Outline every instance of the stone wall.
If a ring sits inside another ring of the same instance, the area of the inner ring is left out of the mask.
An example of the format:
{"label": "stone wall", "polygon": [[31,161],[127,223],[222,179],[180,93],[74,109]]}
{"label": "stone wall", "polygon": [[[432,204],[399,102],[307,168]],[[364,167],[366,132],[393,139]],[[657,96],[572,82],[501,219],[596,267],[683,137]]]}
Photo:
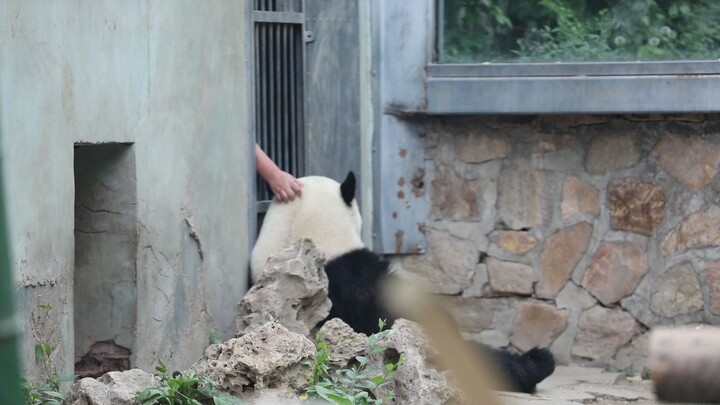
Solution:
{"label": "stone wall", "polygon": [[717,174],[720,161],[720,115],[645,115],[641,116],[598,116],[454,117],[430,119],[426,139],[429,214],[425,227],[427,254],[400,259],[401,268],[428,278],[436,293],[450,296],[458,323],[465,337],[493,345],[527,349],[535,345],[550,346],[561,363],[588,363],[640,370],[644,365],[648,329],[656,326],[701,323],[720,324],[720,178]]}

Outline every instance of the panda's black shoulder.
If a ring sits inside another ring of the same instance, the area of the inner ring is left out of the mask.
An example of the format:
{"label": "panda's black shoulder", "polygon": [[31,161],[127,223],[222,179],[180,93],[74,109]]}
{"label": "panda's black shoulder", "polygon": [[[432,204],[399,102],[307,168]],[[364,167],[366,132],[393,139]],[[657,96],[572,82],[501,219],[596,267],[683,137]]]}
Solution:
{"label": "panda's black shoulder", "polygon": [[351,277],[368,277],[374,279],[381,277],[387,274],[389,270],[390,263],[379,255],[366,248],[362,248],[350,251],[336,257],[327,262],[325,268],[326,272],[331,272],[345,274]]}
{"label": "panda's black shoulder", "polygon": [[328,296],[333,304],[327,319],[340,318],[357,332],[369,335],[378,331],[378,320],[383,319],[387,321],[387,328],[392,325],[393,319],[382,303],[380,297],[381,284],[388,274],[390,263],[371,251],[363,248],[351,251],[336,257],[326,263],[325,269],[328,279]]}

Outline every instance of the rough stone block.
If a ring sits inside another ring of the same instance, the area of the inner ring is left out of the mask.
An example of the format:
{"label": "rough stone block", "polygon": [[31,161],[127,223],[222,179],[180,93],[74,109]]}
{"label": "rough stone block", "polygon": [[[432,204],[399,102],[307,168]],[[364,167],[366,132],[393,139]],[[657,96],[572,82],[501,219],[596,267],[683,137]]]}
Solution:
{"label": "rough stone block", "polygon": [[448,309],[458,328],[462,332],[474,334],[478,334],[492,326],[497,303],[496,299],[453,297],[449,299],[449,305]]}
{"label": "rough stone block", "polygon": [[489,257],[486,262],[490,287],[493,292],[504,294],[510,294],[531,295],[533,291],[533,284],[535,280],[534,272],[532,267],[521,263],[503,261]]}
{"label": "rough stone block", "polygon": [[328,279],[322,267],[325,262],[325,257],[309,239],[304,239],[291,245],[269,259],[263,273],[256,283],[244,296],[238,306],[237,333],[242,334],[266,323],[270,316],[277,320],[290,330],[305,335],[329,314],[331,303],[328,297]]}
{"label": "rough stone block", "polygon": [[630,179],[609,186],[608,195],[608,208],[610,212],[610,224],[613,229],[634,232],[645,235],[652,235],[664,220],[668,192],[666,188],[649,182]]}
{"label": "rough stone block", "polygon": [[333,318],[324,324],[319,331],[321,338],[327,345],[330,355],[328,363],[331,367],[338,368],[346,367],[350,361],[354,360],[356,356],[364,354],[367,348],[367,336],[361,333],[357,333],[348,325],[339,318]]}
{"label": "rough stone block", "polygon": [[599,192],[596,188],[574,176],[569,176],[564,183],[561,206],[561,218],[567,219],[578,213],[588,214],[596,217],[600,213]]}
{"label": "rough stone block", "polygon": [[577,136],[567,135],[544,134],[537,137],[538,139],[534,144],[532,153],[535,154],[543,155],[565,150],[572,148],[577,142]]}
{"label": "rough stone block", "polygon": [[498,182],[498,218],[510,229],[519,230],[538,226],[552,219],[552,206],[556,193],[556,177],[548,172],[522,169],[508,169],[502,171]]}
{"label": "rough stone block", "polygon": [[208,346],[202,359],[192,366],[192,369],[211,378],[219,390],[238,396],[245,389],[263,390],[267,387],[285,387],[297,390],[307,385],[308,381],[309,366],[302,363],[315,357],[315,345],[303,335],[292,332],[277,322],[268,322],[239,338],[234,338],[220,344]]}
{"label": "rough stone block", "polygon": [[431,206],[431,218],[437,218],[459,220],[476,220],[480,218],[482,207],[481,208],[482,198],[481,194],[482,187],[481,183],[476,180],[469,181],[461,178],[450,168],[439,166],[436,171],[435,177],[431,182],[431,190],[430,194]]}
{"label": "rough stone block", "polygon": [[605,361],[615,356],[619,349],[627,344],[640,330],[640,324],[628,313],[621,310],[611,309],[600,306],[594,306],[583,313],[580,317],[575,341],[572,350],[571,355],[595,361]]}
{"label": "rough stone block", "polygon": [[500,138],[493,138],[486,135],[480,135],[472,133],[468,133],[455,138],[455,152],[458,158],[463,161],[469,163],[479,163],[502,158],[508,155],[512,149],[512,145],[508,140]]}
{"label": "rough stone block", "polygon": [[592,174],[599,174],[631,168],[640,162],[641,154],[641,149],[637,136],[622,134],[624,135],[600,135],[593,138],[588,149],[586,159],[586,170]]}
{"label": "rough stone block", "polygon": [[153,375],[139,369],[132,369],[125,371],[115,371],[107,373],[97,379],[89,378],[84,378],[74,383],[67,395],[67,403],[73,405],[131,405],[135,404],[135,394],[158,383]]}
{"label": "rough stone block", "polygon": [[661,250],[664,255],[668,255],[683,252],[689,249],[694,249],[720,246],[720,232],[716,231],[720,228],[720,206],[712,204],[692,214],[686,219],[677,225],[663,240],[661,244]]}
{"label": "rough stone block", "polygon": [[641,279],[648,271],[646,254],[643,248],[635,244],[627,242],[605,242],[600,245],[582,279],[581,284],[586,289],[605,305],[609,306],[617,302],[621,299],[633,293]]}
{"label": "rough stone block", "polygon": [[534,347],[547,347],[551,345],[554,340],[565,328],[567,324],[567,317],[565,311],[559,310],[553,306],[537,302],[528,301],[520,304],[518,314],[515,319],[510,337],[510,343],[521,350],[526,351]]}
{"label": "rough stone block", "polygon": [[667,172],[694,192],[701,190],[714,178],[717,173],[720,162],[720,148],[698,136],[683,137],[670,134],[662,138],[655,146],[648,157],[648,162]]}
{"label": "rough stone block", "polygon": [[506,252],[517,254],[524,254],[534,249],[538,242],[537,238],[524,231],[495,231],[490,236],[490,242],[496,245]]}
{"label": "rough stone block", "polygon": [[669,269],[654,281],[650,302],[650,307],[653,312],[659,315],[667,317],[673,317],[679,315],[693,313],[703,308],[703,300],[702,293],[696,273],[691,264],[682,264]]}
{"label": "rough stone block", "polygon": [[560,230],[552,235],[546,240],[541,254],[539,267],[540,279],[535,288],[536,295],[541,298],[554,298],[570,278],[573,270],[585,253],[592,233],[592,225],[582,222]]}

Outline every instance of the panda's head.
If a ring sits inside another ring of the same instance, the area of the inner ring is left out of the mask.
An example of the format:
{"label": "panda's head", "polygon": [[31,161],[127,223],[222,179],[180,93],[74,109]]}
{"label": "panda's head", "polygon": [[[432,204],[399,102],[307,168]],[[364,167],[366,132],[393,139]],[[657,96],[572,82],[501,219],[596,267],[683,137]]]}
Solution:
{"label": "panda's head", "polygon": [[345,180],[341,183],[329,178],[320,176],[308,176],[300,179],[304,184],[301,197],[285,204],[274,199],[267,212],[261,229],[251,255],[251,264],[252,278],[255,282],[260,275],[267,260],[289,244],[306,237],[311,239],[329,260],[350,251],[362,248],[361,230],[362,222],[355,196],[356,190],[356,180],[353,173],[349,172]]}

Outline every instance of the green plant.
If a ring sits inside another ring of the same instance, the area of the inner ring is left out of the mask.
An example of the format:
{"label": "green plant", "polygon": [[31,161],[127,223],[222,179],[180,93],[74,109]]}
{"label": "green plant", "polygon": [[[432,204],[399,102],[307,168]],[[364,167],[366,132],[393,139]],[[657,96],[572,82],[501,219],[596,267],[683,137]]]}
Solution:
{"label": "green plant", "polygon": [[158,386],[151,387],[137,393],[136,400],[139,404],[146,405],[154,404],[163,405],[204,405],[208,404],[223,405],[237,405],[242,404],[241,400],[228,394],[217,391],[211,379],[205,376],[200,376],[193,371],[187,372],[175,371],[169,376],[167,367],[161,360],[156,368],[160,382]]}
{"label": "green plant", "polygon": [[74,380],[75,376],[71,375],[65,376],[60,376],[52,362],[53,347],[48,343],[41,342],[49,336],[45,336],[47,323],[51,316],[52,306],[48,304],[38,304],[38,312],[33,311],[32,318],[32,330],[34,339],[37,342],[34,349],[35,357],[35,362],[40,372],[41,376],[39,381],[32,381],[25,378],[21,379],[22,391],[27,404],[32,405],[62,405],[65,401],[65,395],[59,390],[62,383]]}
{"label": "green plant", "polygon": [[[314,360],[308,364],[312,368],[311,384],[306,390],[305,396],[316,396],[336,405],[350,405],[381,404],[386,403],[394,398],[394,391],[389,386],[399,366],[403,364],[405,358],[401,355],[397,362],[390,362],[382,367],[371,366],[368,356],[383,354],[387,348],[379,344],[378,340],[387,336],[389,331],[384,329],[386,322],[379,319],[379,332],[368,337],[367,356],[356,356],[354,365],[348,368],[340,368],[333,373],[329,372],[328,362],[330,354],[327,344],[321,340],[322,336],[318,335],[316,344],[317,354]],[[376,394],[380,389],[385,389],[386,394],[379,399]]]}
{"label": "green plant", "polygon": [[537,0],[521,2],[506,0],[444,0],[440,60],[446,62],[532,62],[613,61],[719,59],[720,55],[720,2],[713,0]]}

